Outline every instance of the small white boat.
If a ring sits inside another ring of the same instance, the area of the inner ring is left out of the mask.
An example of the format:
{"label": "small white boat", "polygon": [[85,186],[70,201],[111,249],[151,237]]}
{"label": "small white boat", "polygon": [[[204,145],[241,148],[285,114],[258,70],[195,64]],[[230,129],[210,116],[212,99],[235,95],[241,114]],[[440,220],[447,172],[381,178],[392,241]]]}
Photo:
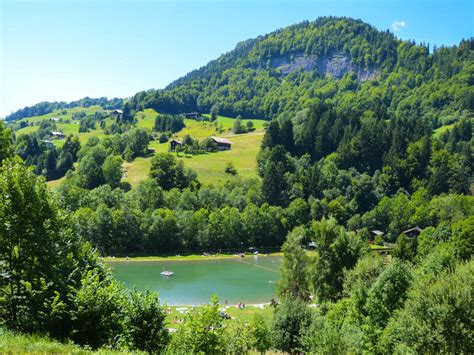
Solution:
{"label": "small white boat", "polygon": [[173,275],[175,273],[171,271],[164,271],[160,273],[162,276],[166,276],[169,277]]}

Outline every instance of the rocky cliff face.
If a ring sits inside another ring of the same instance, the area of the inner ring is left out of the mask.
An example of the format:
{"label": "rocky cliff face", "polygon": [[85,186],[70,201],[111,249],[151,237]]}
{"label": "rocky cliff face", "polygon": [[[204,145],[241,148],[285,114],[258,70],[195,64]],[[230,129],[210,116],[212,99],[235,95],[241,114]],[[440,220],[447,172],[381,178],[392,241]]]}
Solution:
{"label": "rocky cliff face", "polygon": [[281,57],[273,58],[271,62],[271,66],[279,70],[282,75],[286,75],[294,71],[299,70],[310,71],[314,70],[321,74],[324,74],[339,78],[348,72],[354,72],[357,76],[359,81],[363,81],[375,79],[380,72],[380,70],[376,68],[363,68],[351,62],[349,56],[342,54],[334,54],[329,56],[323,57],[308,56],[298,55],[291,58]]}

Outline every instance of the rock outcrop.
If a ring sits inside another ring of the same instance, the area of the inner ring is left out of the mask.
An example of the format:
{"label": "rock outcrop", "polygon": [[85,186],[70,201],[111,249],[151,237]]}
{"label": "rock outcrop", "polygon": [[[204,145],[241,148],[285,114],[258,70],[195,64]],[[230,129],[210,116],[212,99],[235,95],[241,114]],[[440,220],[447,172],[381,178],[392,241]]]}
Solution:
{"label": "rock outcrop", "polygon": [[271,62],[271,66],[279,70],[282,75],[287,75],[294,71],[298,70],[311,71],[315,70],[320,74],[326,74],[337,78],[341,78],[345,74],[349,72],[354,72],[357,76],[358,80],[365,81],[375,79],[380,72],[380,70],[376,68],[369,68],[361,67],[351,62],[350,58],[346,55],[342,54],[333,54],[333,55],[322,57],[297,55],[291,58],[285,57],[281,57],[273,58]]}

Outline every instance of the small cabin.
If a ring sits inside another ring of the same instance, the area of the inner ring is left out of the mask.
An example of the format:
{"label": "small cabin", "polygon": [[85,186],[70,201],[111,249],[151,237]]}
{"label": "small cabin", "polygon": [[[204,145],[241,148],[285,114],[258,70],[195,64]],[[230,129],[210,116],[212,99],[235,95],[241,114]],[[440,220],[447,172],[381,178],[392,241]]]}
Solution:
{"label": "small cabin", "polygon": [[215,137],[211,137],[211,140],[217,145],[217,149],[220,150],[230,150],[231,148],[232,142],[224,138]]}
{"label": "small cabin", "polygon": [[372,230],[371,233],[372,237],[374,238],[378,236],[383,236],[384,234],[385,233],[379,230]]}
{"label": "small cabin", "polygon": [[123,110],[117,109],[115,109],[110,112],[110,115],[116,118],[116,119],[120,119],[123,115]]}
{"label": "small cabin", "polygon": [[408,229],[408,230],[401,232],[411,238],[417,237],[421,234],[422,230],[420,227],[416,226],[416,227]]}
{"label": "small cabin", "polygon": [[183,146],[183,143],[181,141],[174,139],[169,142],[169,151],[173,151],[172,152],[176,151]]}
{"label": "small cabin", "polygon": [[58,131],[51,131],[49,134],[51,138],[61,139],[65,138],[65,136],[62,132]]}

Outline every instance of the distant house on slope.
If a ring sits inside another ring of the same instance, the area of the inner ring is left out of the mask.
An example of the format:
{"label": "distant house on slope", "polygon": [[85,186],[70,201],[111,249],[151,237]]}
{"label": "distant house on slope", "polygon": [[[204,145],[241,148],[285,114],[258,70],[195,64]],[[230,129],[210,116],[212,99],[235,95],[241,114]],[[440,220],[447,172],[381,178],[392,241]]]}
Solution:
{"label": "distant house on slope", "polygon": [[176,152],[178,148],[182,147],[183,144],[182,141],[181,141],[174,139],[169,142],[170,148],[169,146],[169,151]]}
{"label": "distant house on slope", "polygon": [[421,234],[422,230],[420,227],[416,226],[417,227],[411,228],[402,232],[404,234],[411,238],[416,237],[417,237]]}
{"label": "distant house on slope", "polygon": [[123,110],[117,109],[115,109],[110,112],[110,115],[116,118],[117,119],[121,118],[123,114]]}
{"label": "distant house on slope", "polygon": [[221,138],[212,136],[211,138],[217,146],[217,149],[220,150],[230,150],[231,148],[232,142],[224,138]]}
{"label": "distant house on slope", "polygon": [[58,131],[51,131],[49,134],[51,138],[61,139],[65,138],[65,136],[62,132]]}
{"label": "distant house on slope", "polygon": [[385,233],[379,230],[372,230],[371,233],[374,238],[378,236],[383,236],[384,234]]}

